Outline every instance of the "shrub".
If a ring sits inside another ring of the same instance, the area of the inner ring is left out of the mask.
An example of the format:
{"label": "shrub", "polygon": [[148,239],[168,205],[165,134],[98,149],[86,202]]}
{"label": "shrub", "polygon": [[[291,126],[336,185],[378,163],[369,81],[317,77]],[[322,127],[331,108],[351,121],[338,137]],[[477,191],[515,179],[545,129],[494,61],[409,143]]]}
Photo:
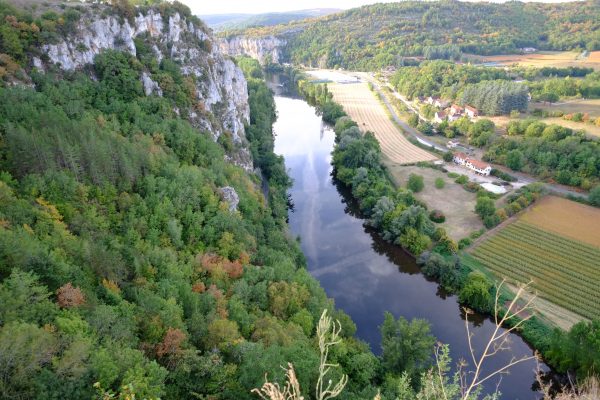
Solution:
{"label": "shrub", "polygon": [[492,288],[492,284],[484,274],[478,271],[474,271],[469,274],[465,284],[459,294],[459,300],[460,302],[469,306],[475,310],[481,312],[490,312],[492,305],[492,296],[489,290]]}
{"label": "shrub", "polygon": [[445,216],[442,211],[438,210],[433,210],[430,214],[430,219],[434,222],[438,223],[442,223],[445,222]]}
{"label": "shrub", "polygon": [[589,196],[589,202],[593,205],[599,207],[600,207],[600,185],[598,185],[591,190]]}
{"label": "shrub", "polygon": [[419,175],[415,174],[410,174],[407,185],[408,189],[409,189],[415,193],[422,191],[424,187],[424,184],[423,177]]}
{"label": "shrub", "polygon": [[472,244],[472,240],[469,238],[464,238],[458,241],[458,248],[462,250],[463,249],[471,245]]}
{"label": "shrub", "polygon": [[461,175],[457,178],[456,178],[455,182],[459,184],[464,184],[468,182],[469,181],[468,176],[464,175]]}
{"label": "shrub", "polygon": [[474,193],[478,192],[480,188],[479,184],[478,184],[474,182],[468,182],[463,185],[464,189],[470,192]]}
{"label": "shrub", "polygon": [[451,162],[453,160],[453,156],[452,152],[449,151],[445,153],[444,152],[443,159],[446,162]]}
{"label": "shrub", "polygon": [[435,186],[437,189],[441,189],[444,188],[445,184],[445,181],[443,180],[444,179],[439,177],[435,179]]}
{"label": "shrub", "polygon": [[458,174],[454,172],[450,172],[449,174],[448,172],[448,177],[453,179],[459,177],[459,174]]}

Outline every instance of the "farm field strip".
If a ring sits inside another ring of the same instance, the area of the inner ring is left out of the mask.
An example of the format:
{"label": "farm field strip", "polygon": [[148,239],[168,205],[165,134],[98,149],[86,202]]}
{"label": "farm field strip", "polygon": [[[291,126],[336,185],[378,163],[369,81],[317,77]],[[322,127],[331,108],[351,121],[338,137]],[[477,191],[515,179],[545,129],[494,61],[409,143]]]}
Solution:
{"label": "farm field strip", "polygon": [[[556,266],[562,267],[566,270],[569,268],[573,261],[580,263],[580,259],[572,260],[574,259],[569,259],[555,252],[544,249],[538,249],[534,248],[535,244],[530,242],[523,243],[522,239],[517,242],[499,235],[496,239],[496,243],[501,246],[512,246],[514,253],[522,255],[530,255],[542,258],[549,256],[553,257],[553,261]],[[578,271],[580,274],[592,279],[596,278],[598,271],[592,264],[591,268],[586,265],[584,268],[579,268]]]}
{"label": "farm field strip", "polygon": [[524,221],[516,221],[482,243],[471,251],[472,256],[484,265],[497,276],[524,283],[532,281],[532,288],[538,291],[540,297],[548,300],[559,306],[590,319],[600,317],[600,291],[598,291],[598,283],[600,279],[600,248],[565,237],[561,235],[543,230]]}
{"label": "farm field strip", "polygon": [[356,121],[362,131],[372,131],[379,142],[383,153],[393,162],[400,164],[409,164],[421,161],[434,161],[437,157],[414,145],[406,139],[389,118],[384,109],[365,83],[355,84],[334,84],[327,86],[334,97],[335,101],[341,104],[352,119]]}
{"label": "farm field strip", "polygon": [[[550,255],[557,258],[557,263],[563,260],[568,263],[574,261],[580,263],[579,267],[593,274],[597,274],[600,270],[600,257],[593,255],[594,254],[587,255],[583,252],[579,252],[571,254],[565,255],[565,252],[569,252],[573,250],[573,248],[558,245],[551,249],[543,248],[541,247],[537,248],[539,241],[534,238],[529,237],[527,232],[520,233],[516,230],[512,233],[499,232],[497,236],[499,241],[503,239],[509,241],[514,245],[520,248],[525,246],[530,251],[537,253],[541,256]],[[515,243],[514,239],[517,235],[519,242]]]}
{"label": "farm field strip", "polygon": [[[575,313],[581,315],[591,318],[598,315],[597,308],[597,302],[582,302],[580,299],[573,297],[573,290],[557,289],[556,285],[548,284],[543,280],[534,284],[534,289],[540,292],[539,296],[548,300],[557,305]],[[478,257],[481,262],[485,263],[487,268],[498,275],[504,277],[508,277],[520,282],[529,282],[532,276],[524,273],[522,269],[507,266],[504,262],[499,261],[495,254],[493,257],[483,260]]]}

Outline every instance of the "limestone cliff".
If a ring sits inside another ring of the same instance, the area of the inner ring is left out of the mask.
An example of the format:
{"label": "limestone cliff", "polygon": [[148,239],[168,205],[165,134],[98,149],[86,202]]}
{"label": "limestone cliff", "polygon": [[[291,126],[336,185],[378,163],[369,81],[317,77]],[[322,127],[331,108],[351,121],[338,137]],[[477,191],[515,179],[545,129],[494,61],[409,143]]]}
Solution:
{"label": "limestone cliff", "polygon": [[262,65],[268,60],[277,64],[283,62],[282,51],[286,43],[285,40],[273,36],[259,37],[234,36],[230,38],[223,38],[218,41],[222,52],[231,56],[236,56],[245,55],[257,59]]}
{"label": "limestone cliff", "polygon": [[[152,50],[154,56],[159,63],[164,58],[170,58],[179,65],[184,76],[192,77],[199,106],[189,110],[185,113],[193,124],[200,129],[209,131],[216,140],[224,133],[230,135],[238,151],[231,157],[232,161],[250,171],[253,167],[245,137],[244,124],[249,121],[249,110],[247,90],[247,83],[242,72],[227,55],[222,54],[209,29],[199,22],[176,13],[166,16],[154,9],[139,11],[135,17],[127,19],[109,12],[99,12],[97,8],[89,10],[78,22],[73,32],[42,48],[43,57],[33,59],[33,66],[42,70],[50,68],[53,64],[64,70],[81,69],[94,62],[94,57],[104,50],[109,49],[121,50],[136,56],[136,38],[142,39]],[[159,83],[153,80],[150,71],[143,71],[140,78],[143,84],[146,95],[155,94],[161,96],[163,91]]]}

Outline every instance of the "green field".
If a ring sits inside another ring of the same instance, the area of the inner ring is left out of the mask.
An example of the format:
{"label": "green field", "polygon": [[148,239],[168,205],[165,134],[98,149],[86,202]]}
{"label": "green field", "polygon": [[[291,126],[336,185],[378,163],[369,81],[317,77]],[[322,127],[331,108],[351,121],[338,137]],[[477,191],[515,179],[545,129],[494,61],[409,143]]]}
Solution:
{"label": "green field", "polygon": [[537,290],[540,297],[577,314],[590,319],[600,317],[600,292],[597,285],[600,280],[600,248],[595,247],[557,234],[542,230],[528,223],[518,221],[501,230],[478,246],[471,252],[472,256],[499,277],[512,281],[526,283],[532,280],[532,287]]}

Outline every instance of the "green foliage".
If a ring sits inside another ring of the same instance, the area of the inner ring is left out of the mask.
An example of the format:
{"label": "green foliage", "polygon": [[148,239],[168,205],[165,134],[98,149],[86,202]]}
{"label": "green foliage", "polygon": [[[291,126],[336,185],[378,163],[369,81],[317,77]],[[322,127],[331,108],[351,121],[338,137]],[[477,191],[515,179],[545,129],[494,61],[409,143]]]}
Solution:
{"label": "green foliage", "polygon": [[[509,127],[509,135],[494,142],[488,149],[484,158],[492,162],[508,165],[510,152],[510,162],[519,161],[517,155],[522,154],[522,166],[521,170],[544,179],[553,179],[559,183],[574,186],[589,187],[600,180],[600,142],[587,138],[584,134],[558,125],[546,125],[545,123],[533,120],[524,120],[519,122],[513,122]],[[521,163],[516,162],[515,166]]]}
{"label": "green foliage", "polygon": [[485,275],[478,271],[474,271],[469,274],[462,288],[459,293],[459,301],[464,304],[468,304],[470,307],[479,312],[487,313],[491,311],[493,306],[493,297],[491,292],[493,285]]}
{"label": "green foliage", "polygon": [[592,321],[583,321],[573,325],[568,332],[564,332],[557,329],[553,332],[550,347],[547,353],[547,357],[552,364],[557,366],[558,370],[562,372],[575,372],[579,378],[586,378],[591,371],[597,371],[600,366],[600,345],[598,344],[600,339],[600,320],[596,319]]}
{"label": "green foliage", "polygon": [[591,204],[595,206],[600,207],[600,185],[599,185],[590,190],[589,196],[589,200]]}
{"label": "green foliage", "polygon": [[416,193],[422,191],[424,187],[424,183],[423,176],[415,174],[410,174],[407,184],[407,188],[411,190],[412,192]]}
{"label": "green foliage", "polygon": [[506,165],[514,171],[520,171],[522,168],[524,164],[524,157],[522,152],[516,149],[508,152],[506,158]]}
{"label": "green foliage", "polygon": [[439,177],[435,179],[435,183],[434,183],[436,188],[439,189],[443,189],[445,186],[445,182],[443,178]]}
{"label": "green foliage", "polygon": [[483,196],[477,198],[476,206],[475,207],[475,211],[482,219],[486,217],[494,214],[496,210],[495,203],[492,199],[488,197]]}
{"label": "green foliage", "polygon": [[430,334],[430,325],[426,320],[416,319],[409,321],[402,317],[395,319],[392,314],[386,311],[384,321],[380,328],[382,338],[381,342],[382,352],[382,366],[387,373],[399,375],[404,371],[411,379],[413,384],[417,384],[416,378],[430,366],[432,365],[432,350],[436,339]]}
{"label": "green foliage", "polygon": [[499,80],[494,81],[486,81],[471,85],[467,85],[463,90],[461,98],[461,103],[473,106],[478,109],[485,115],[508,115],[512,110],[526,111],[528,106],[528,87],[520,83]]}
{"label": "green foliage", "polygon": [[[589,2],[581,4],[539,4],[517,3],[498,4],[492,3],[403,1],[389,4],[376,4],[348,10],[342,13],[320,18],[308,25],[302,22],[250,29],[243,34],[251,36],[285,35],[288,42],[286,49],[291,62],[310,66],[341,67],[353,70],[376,70],[390,65],[398,67],[414,61],[405,57],[419,56],[448,59],[467,58],[464,54],[509,54],[518,52],[521,47],[533,47],[546,50],[565,50],[597,47],[598,43],[595,33],[598,29],[597,16],[599,12],[597,3]],[[564,34],[573,26],[581,27],[576,33]],[[235,36],[241,32],[228,32],[227,36]]]}

